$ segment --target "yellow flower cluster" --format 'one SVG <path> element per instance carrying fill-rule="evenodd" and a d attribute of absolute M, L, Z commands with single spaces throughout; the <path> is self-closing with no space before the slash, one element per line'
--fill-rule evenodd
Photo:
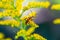
<path fill-rule="evenodd" d="M 13 9 L 13 6 L 10 4 L 14 1 L 12 0 L 1 0 L 0 3 L 0 8 L 9 9 Z"/>
<path fill-rule="evenodd" d="M 34 2 L 29 2 L 28 5 L 23 7 L 23 9 L 24 11 L 29 9 L 32 8 L 40 8 L 40 7 L 44 8 L 48 8 L 50 6 L 50 2 L 49 1 L 43 2 L 36 2 L 32 1 Z M 53 4 L 51 7 L 52 10 L 60 10 L 60 4 Z"/>
<path fill-rule="evenodd" d="M 60 4 L 54 4 L 56 5 L 52 5 L 51 9 L 54 10 L 60 10 Z"/>
<path fill-rule="evenodd" d="M 32 21 L 29 21 L 29 24 L 34 27 L 40 27 Z"/>
<path fill-rule="evenodd" d="M 36 7 L 41 7 L 48 8 L 50 6 L 50 2 L 46 1 L 47 2 L 29 2 L 28 5 L 31 9 L 32 6 L 33 8 Z"/>
<path fill-rule="evenodd" d="M 5 9 L 13 9 L 13 6 L 10 4 L 6 3 L 4 6 Z"/>
<path fill-rule="evenodd" d="M 34 11 L 30 13 L 29 16 L 32 17 L 36 17 L 36 12 Z"/>
<path fill-rule="evenodd" d="M 0 33 L 0 39 L 3 39 L 4 38 L 4 34 L 2 33 Z"/>
<path fill-rule="evenodd" d="M 35 7 L 44 7 L 44 8 L 48 8 L 50 6 L 50 2 L 47 1 L 46 2 L 29 2 L 28 5 L 24 7 L 22 7 L 22 5 L 24 0 L 2 0 L 0 1 L 0 8 L 4 8 L 3 12 L 0 12 L 0 16 L 2 18 L 2 17 L 10 16 L 17 19 L 16 20 L 2 20 L 0 21 L 0 25 L 11 25 L 11 27 L 19 27 L 20 25 L 21 18 L 20 18 L 20 13 L 22 9 L 25 11 L 26 10 L 30 9 L 30 8 L 35 8 Z M 32 17 L 35 17 L 36 16 L 36 12 L 32 11 L 28 16 L 24 16 L 22 19 L 23 19 L 22 22 L 24 21 L 32 26 L 29 29 L 25 30 L 25 29 L 22 29 L 17 32 L 17 35 L 15 37 L 16 39 L 18 39 L 18 37 L 23 36 L 27 40 L 27 36 L 30 36 L 38 26 L 37 24 L 36 24 L 31 20 L 32 19 Z M 4 35 L 2 33 L 0 33 L 0 39 L 3 39 L 3 40 L 13 40 L 9 38 L 3 39 Z M 39 38 L 43 38 L 38 35 L 38 34 L 34 34 L 33 36 L 36 38 L 39 39 Z M 27 24 L 25 25 L 22 23 L 23 26 L 27 26 Z M 19 20 L 19 22 L 17 20 Z M 38 36 L 36 37 L 36 36 Z M 18 17 L 17 17 L 18 16 Z M 20 20 L 19 19 L 20 19 Z M 28 22 L 29 22 L 29 23 Z M 37 38 L 38 37 L 38 38 Z"/>
<path fill-rule="evenodd" d="M 17 39 L 19 38 L 17 37 L 23 36 L 25 34 L 27 36 L 31 35 L 35 30 L 38 26 L 39 25 L 37 25 L 32 21 L 30 21 L 31 27 L 27 30 L 21 29 L 23 30 L 18 31 L 16 36 L 14 37 Z"/>
<path fill-rule="evenodd" d="M 28 6 L 24 6 L 23 9 L 23 11 L 30 9 L 30 7 Z"/>
<path fill-rule="evenodd" d="M 11 25 L 11 27 L 19 27 L 20 26 L 20 22 L 18 22 L 15 20 L 3 20 L 5 21 L 0 21 L 0 25 Z"/>
<path fill-rule="evenodd" d="M 38 34 L 33 34 L 32 36 L 39 40 L 48 40 L 46 39 L 40 35 Z"/>
<path fill-rule="evenodd" d="M 0 12 L 0 18 L 9 16 L 12 17 L 12 18 L 17 16 L 18 18 L 20 15 L 20 13 L 16 11 L 12 10 L 6 10 L 2 12 Z"/>
<path fill-rule="evenodd" d="M 7 0 L 0 0 L 3 2 L 7 2 Z"/>
<path fill-rule="evenodd" d="M 0 40 L 13 40 L 10 38 L 3 38 L 6 36 L 4 34 L 0 32 Z"/>
<path fill-rule="evenodd" d="M 19 19 L 23 20 L 26 20 L 30 18 L 36 17 L 36 13 L 37 12 L 33 11 L 32 12 L 28 14 L 28 15 L 21 18 Z"/>
<path fill-rule="evenodd" d="M 26 31 L 26 35 L 31 35 L 31 33 L 33 33 L 35 31 L 36 27 L 31 27 Z"/>
<path fill-rule="evenodd" d="M 4 6 L 3 2 L 0 2 L 0 8 L 3 8 L 3 4 Z"/>
<path fill-rule="evenodd" d="M 52 21 L 54 22 L 52 23 L 56 24 L 60 24 L 60 18 L 58 18 Z"/>
<path fill-rule="evenodd" d="M 30 35 L 34 32 L 35 28 L 36 27 L 32 27 L 30 28 L 26 31 L 24 30 L 19 30 L 21 31 L 17 32 L 17 36 L 16 34 L 15 39 L 18 39 L 18 37 L 26 35 L 24 36 L 28 37 L 25 39 L 30 39 L 31 35 L 32 36 L 36 39 L 41 40 L 48 40 L 46 39 L 40 35 L 38 34 L 36 34 Z"/>
<path fill-rule="evenodd" d="M 16 37 L 15 35 L 15 39 L 19 39 L 17 38 L 25 34 L 26 31 L 24 30 L 20 30 L 19 32 L 18 30 Z"/>
<path fill-rule="evenodd" d="M 16 0 L 16 10 L 20 11 L 22 8 L 22 4 L 24 0 Z"/>
<path fill-rule="evenodd" d="M 13 0 L 0 0 L 3 2 L 11 2 L 15 0 Z"/>
<path fill-rule="evenodd" d="M 14 4 L 11 4 L 14 3 L 14 0 L 2 0 L 0 1 L 0 8 L 4 8 L 5 10 L 3 10 L 4 11 L 3 14 L 1 13 L 1 15 L 0 16 L 3 15 L 5 17 L 5 16 L 11 16 L 11 17 L 20 16 L 20 10 L 22 8 L 22 2 L 23 2 L 23 0 L 16 0 L 15 4 L 16 3 L 16 8 L 14 7 Z M 14 8 L 15 8 L 15 9 Z M 12 10 L 13 9 L 13 10 Z M 9 14 L 10 13 L 10 14 Z"/>

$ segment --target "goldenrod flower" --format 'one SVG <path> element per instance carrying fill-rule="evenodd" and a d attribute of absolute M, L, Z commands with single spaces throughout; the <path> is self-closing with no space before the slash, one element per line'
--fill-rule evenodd
<path fill-rule="evenodd" d="M 37 3 L 36 5 L 37 2 L 29 2 L 28 5 L 31 9 L 32 6 L 32 8 L 37 7 Z"/>
<path fill-rule="evenodd" d="M 21 3 L 25 0 L 16 0 L 16 2 L 21 2 Z"/>
<path fill-rule="evenodd" d="M 38 34 L 33 34 L 33 37 L 35 37 L 35 39 L 42 40 L 48 40 L 46 39 L 40 35 Z"/>
<path fill-rule="evenodd" d="M 34 11 L 28 14 L 28 15 L 21 18 L 19 19 L 24 20 L 29 20 L 27 19 L 32 18 L 36 16 L 36 12 Z"/>
<path fill-rule="evenodd" d="M 13 17 L 11 18 L 15 17 L 15 14 L 11 14 L 10 17 Z"/>
<path fill-rule="evenodd" d="M 29 35 L 34 32 L 36 27 L 31 27 L 26 31 L 26 35 Z"/>
<path fill-rule="evenodd" d="M 16 10 L 21 10 L 22 8 L 22 4 L 24 0 L 16 0 Z"/>
<path fill-rule="evenodd" d="M 4 15 L 2 14 L 4 13 L 0 12 L 0 18 Z"/>
<path fill-rule="evenodd" d="M 2 0 L 2 2 L 7 2 L 7 0 Z"/>
<path fill-rule="evenodd" d="M 25 30 L 21 29 L 23 30 L 18 31 L 17 35 L 19 36 L 20 35 L 25 33 Z"/>
<path fill-rule="evenodd" d="M 19 12 L 21 11 L 17 11 L 14 13 L 16 17 L 17 15 L 19 17 L 21 13 Z"/>
<path fill-rule="evenodd" d="M 8 3 L 13 1 L 15 0 L 1 0 L 1 2 L 3 2 L 4 4 L 4 2 Z"/>
<path fill-rule="evenodd" d="M 14 26 L 19 27 L 20 23 L 20 22 L 15 21 L 17 20 L 12 20 L 11 23 L 12 23 L 11 26 L 13 25 Z"/>
<path fill-rule="evenodd" d="M 13 40 L 11 38 L 7 38 L 4 40 Z"/>
<path fill-rule="evenodd" d="M 7 0 L 7 2 L 11 2 L 15 0 Z"/>
<path fill-rule="evenodd" d="M 20 30 L 19 32 L 18 30 L 16 37 L 15 35 L 15 39 L 18 39 L 18 37 L 23 36 L 25 36 L 23 35 L 27 32 L 24 30 Z"/>
<path fill-rule="evenodd" d="M 8 14 L 13 12 L 15 10 L 10 9 L 12 10 L 7 9 L 3 11 L 4 15 L 5 13 L 9 13 Z"/>
<path fill-rule="evenodd" d="M 4 5 L 2 4 L 4 3 L 0 1 L 0 7 L 1 9 Z"/>
<path fill-rule="evenodd" d="M 25 19 L 29 18 L 29 16 L 25 16 L 19 19 L 23 20 L 27 20 Z"/>
<path fill-rule="evenodd" d="M 54 10 L 60 10 L 60 4 L 56 4 L 52 5 L 51 9 Z"/>
<path fill-rule="evenodd" d="M 22 10 L 22 4 L 20 4 L 16 6 L 16 10 L 18 10 L 18 11 Z"/>
<path fill-rule="evenodd" d="M 19 32 L 18 30 L 16 37 L 15 35 L 15 39 L 19 39 L 17 38 L 21 36 L 26 40 L 29 40 L 28 35 L 29 37 L 31 33 L 32 34 L 34 31 L 38 26 L 38 25 L 33 22 L 32 19 L 32 18 L 36 16 L 36 12 L 32 11 L 31 12 L 31 13 L 26 16 L 20 18 L 21 15 L 19 14 L 23 13 L 26 9 L 27 10 L 31 8 L 41 7 L 48 8 L 50 6 L 50 2 L 46 1 L 47 2 L 29 2 L 28 5 L 23 7 L 22 5 L 24 0 L 1 0 L 0 3 L 0 8 L 1 8 L 5 9 L 1 12 L 0 11 L 0 15 L 1 19 L 3 17 L 9 17 L 7 16 L 14 18 L 11 20 L 7 19 L 9 20 L 0 20 L 0 25 L 8 25 L 12 27 L 20 27 L 20 21 L 23 21 L 21 22 L 22 26 L 21 27 L 23 26 L 24 28 L 20 28 Z M 10 38 L 4 38 L 4 36 L 1 32 L 0 34 L 0 39 L 3 40 L 13 40 Z M 41 40 L 39 39 L 41 38 L 43 40 L 45 39 L 37 34 L 32 35 L 37 39 Z M 25 23 L 28 23 L 31 27 L 29 29 L 25 30 L 26 25 L 27 26 L 29 26 Z M 23 10 L 22 12 L 20 11 Z M 22 13 L 20 13 L 20 12 L 21 12 Z"/>
<path fill-rule="evenodd" d="M 44 4 L 46 5 L 44 5 L 46 9 L 47 8 L 50 6 L 50 2 L 46 1 Z"/>
<path fill-rule="evenodd" d="M 16 26 L 17 27 L 21 26 L 20 25 L 20 22 L 18 22 L 15 20 L 11 20 L 10 25 L 11 23 L 12 28 L 13 26 L 12 25 Z"/>
<path fill-rule="evenodd" d="M 34 11 L 29 14 L 30 17 L 35 17 L 36 16 L 36 12 Z"/>
<path fill-rule="evenodd" d="M 29 24 L 34 27 L 40 27 L 32 21 L 29 21 Z"/>
<path fill-rule="evenodd" d="M 10 14 L 6 13 L 2 15 L 5 17 L 10 16 L 8 15 Z"/>
<path fill-rule="evenodd" d="M 3 20 L 5 21 L 0 21 L 0 25 L 11 25 L 12 27 L 15 26 L 17 27 L 18 26 L 19 28 L 20 22 L 18 22 L 15 20 Z"/>
<path fill-rule="evenodd" d="M 17 17 L 15 16 L 19 17 L 20 16 L 20 12 L 18 11 L 10 10 L 6 10 L 2 12 L 2 14 L 4 17 L 6 16 Z"/>
<path fill-rule="evenodd" d="M 28 6 L 24 6 L 23 9 L 24 11 L 30 9 L 30 7 Z"/>
<path fill-rule="evenodd" d="M 4 12 L 0 12 L 0 18 L 9 16 L 10 14 L 5 12 L 4 14 Z"/>
<path fill-rule="evenodd" d="M 3 33 L 0 33 L 0 39 L 3 39 L 5 36 Z"/>
<path fill-rule="evenodd" d="M 4 8 L 9 9 L 13 9 L 13 6 L 11 4 L 7 3 L 8 4 L 5 4 Z"/>
<path fill-rule="evenodd" d="M 50 2 L 48 1 L 44 2 L 40 2 L 40 6 L 46 8 L 48 8 L 50 6 Z"/>
<path fill-rule="evenodd" d="M 60 18 L 58 18 L 52 21 L 54 22 L 52 23 L 56 24 L 60 24 Z"/>
<path fill-rule="evenodd" d="M 31 9 L 32 6 L 32 8 L 39 7 L 48 8 L 50 6 L 50 2 L 48 1 L 44 2 L 29 2 L 28 5 Z"/>

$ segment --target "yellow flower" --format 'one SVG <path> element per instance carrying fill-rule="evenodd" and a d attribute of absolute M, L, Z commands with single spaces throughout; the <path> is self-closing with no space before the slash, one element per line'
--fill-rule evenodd
<path fill-rule="evenodd" d="M 37 7 L 37 2 L 29 2 L 28 5 L 30 8 L 33 7 Z"/>
<path fill-rule="evenodd" d="M 16 16 L 14 13 L 11 13 L 10 15 L 12 18 Z"/>
<path fill-rule="evenodd" d="M 3 11 L 4 15 L 6 13 L 10 13 L 14 11 L 12 10 L 7 9 Z"/>
<path fill-rule="evenodd" d="M 56 24 L 60 24 L 60 18 L 58 18 L 52 21 L 54 22 L 52 23 Z"/>
<path fill-rule="evenodd" d="M 0 25 L 3 24 L 2 20 L 1 22 L 0 20 Z"/>
<path fill-rule="evenodd" d="M 10 14 L 7 13 L 3 14 L 4 17 L 9 16 L 9 15 Z"/>
<path fill-rule="evenodd" d="M 19 27 L 20 26 L 20 22 L 18 22 L 15 20 L 10 20 L 10 23 L 12 27 Z"/>
<path fill-rule="evenodd" d="M 50 2 L 46 1 L 44 4 L 46 5 L 44 5 L 46 9 L 47 8 L 50 6 Z"/>
<path fill-rule="evenodd" d="M 6 36 L 4 34 L 0 32 L 0 39 L 2 39 Z"/>
<path fill-rule="evenodd" d="M 34 37 L 39 40 L 48 40 L 46 39 L 40 35 L 38 34 L 33 34 Z"/>
<path fill-rule="evenodd" d="M 30 17 L 35 17 L 36 16 L 36 12 L 34 11 L 29 14 Z"/>
<path fill-rule="evenodd" d="M 19 17 L 21 13 L 19 12 L 21 11 L 17 11 L 14 13 L 16 17 L 17 15 Z"/>
<path fill-rule="evenodd" d="M 7 0 L 2 0 L 2 2 L 7 2 Z"/>
<path fill-rule="evenodd" d="M 15 36 L 15 39 L 18 39 L 19 37 L 20 36 Z"/>
<path fill-rule="evenodd" d="M 21 17 L 20 20 L 22 20 L 22 21 L 27 19 L 28 18 L 30 17 L 28 16 L 23 16 L 25 17 Z"/>
<path fill-rule="evenodd" d="M 16 0 L 16 2 L 18 2 L 22 3 L 24 0 Z"/>
<path fill-rule="evenodd" d="M 10 25 L 10 20 L 6 20 L 2 21 L 4 24 L 5 25 Z"/>
<path fill-rule="evenodd" d="M 20 16 L 20 12 L 18 11 L 10 10 L 6 10 L 2 13 L 6 14 L 4 13 L 10 14 L 8 15 L 12 17 L 19 16 Z"/>
<path fill-rule="evenodd" d="M 30 7 L 28 6 L 24 6 L 23 9 L 24 11 L 30 9 Z"/>
<path fill-rule="evenodd" d="M 34 32 L 35 28 L 36 27 L 31 27 L 26 31 L 26 35 L 29 35 Z"/>
<path fill-rule="evenodd" d="M 54 10 L 60 10 L 60 4 L 54 4 L 56 5 L 52 5 L 51 9 Z"/>
<path fill-rule="evenodd" d="M 22 4 L 24 0 L 16 0 L 16 10 L 21 10 L 22 8 Z"/>
<path fill-rule="evenodd" d="M 11 2 L 15 0 L 7 0 L 7 2 Z"/>
<path fill-rule="evenodd" d="M 22 4 L 20 4 L 16 6 L 16 10 L 20 11 L 22 8 Z"/>
<path fill-rule="evenodd" d="M 4 15 L 2 14 L 4 13 L 0 12 L 0 18 Z"/>
<path fill-rule="evenodd" d="M 50 6 L 50 2 L 48 1 L 44 2 L 29 2 L 28 5 L 31 9 L 32 6 L 33 8 L 38 7 L 48 8 Z"/>
<path fill-rule="evenodd" d="M 23 30 L 18 31 L 17 35 L 20 35 L 25 33 L 25 30 L 21 29 Z"/>
<path fill-rule="evenodd" d="M 13 40 L 11 38 L 7 38 L 4 40 Z"/>
<path fill-rule="evenodd" d="M 3 20 L 5 21 L 0 21 L 0 25 L 11 25 L 13 27 L 19 27 L 20 26 L 20 22 L 18 22 L 15 20 Z"/>
<path fill-rule="evenodd" d="M 0 7 L 1 9 L 4 5 L 2 4 L 4 3 L 0 1 Z"/>
<path fill-rule="evenodd" d="M 10 17 L 20 16 L 20 12 L 18 11 L 11 10 L 7 9 L 8 10 L 3 11 L 3 16 L 12 16 Z"/>
<path fill-rule="evenodd" d="M 11 4 L 7 3 L 8 4 L 5 4 L 4 8 L 9 9 L 13 9 L 13 6 Z"/>
<path fill-rule="evenodd" d="M 4 2 L 9 3 L 15 1 L 13 0 L 1 0 L 1 2 Z"/>
<path fill-rule="evenodd" d="M 31 21 L 28 23 L 32 26 L 38 28 L 36 27 L 40 27 L 32 21 Z"/>
<path fill-rule="evenodd" d="M 17 38 L 24 35 L 26 31 L 22 29 L 23 30 L 18 31 L 16 37 L 15 35 L 15 39 L 19 39 Z"/>

